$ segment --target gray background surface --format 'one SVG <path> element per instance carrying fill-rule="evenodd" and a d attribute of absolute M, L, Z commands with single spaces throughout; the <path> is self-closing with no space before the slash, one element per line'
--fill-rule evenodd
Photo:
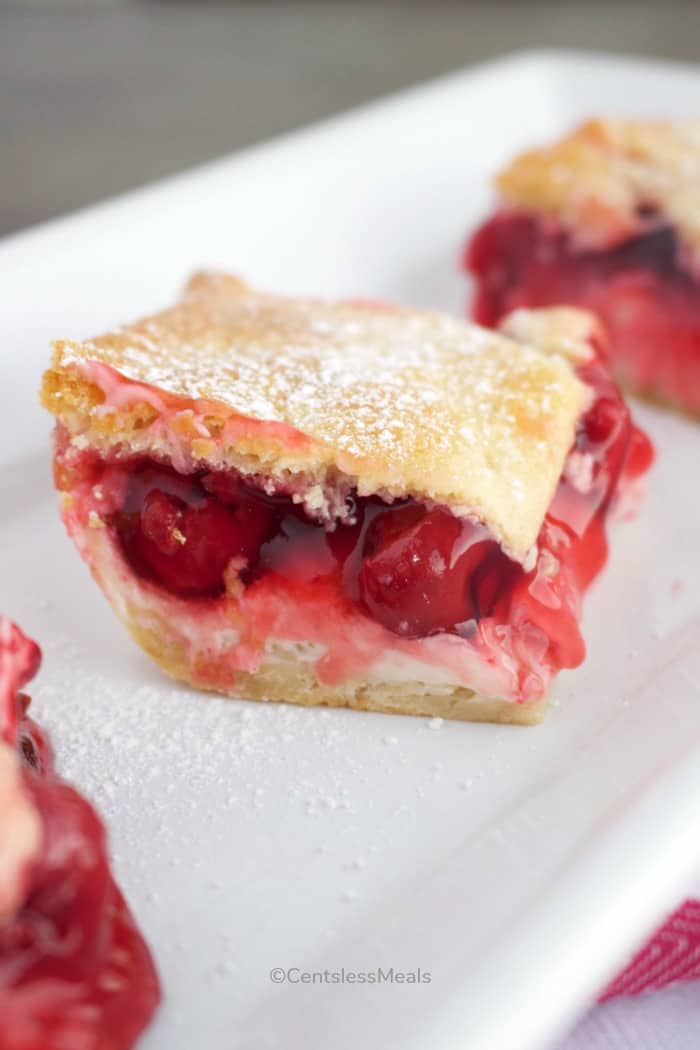
<path fill-rule="evenodd" d="M 566 0 L 531 3 L 514 0 L 342 2 L 163 3 L 87 2 L 4 3 L 0 0 L 0 235 L 446 71 L 516 49 L 560 46 L 603 49 L 691 60 L 700 58 L 700 4 L 691 0 Z"/>

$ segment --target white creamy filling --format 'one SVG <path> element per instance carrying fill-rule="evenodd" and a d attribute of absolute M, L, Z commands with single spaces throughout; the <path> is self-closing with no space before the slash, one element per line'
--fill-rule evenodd
<path fill-rule="evenodd" d="M 417 657 L 394 651 L 388 651 L 367 670 L 367 680 L 374 682 L 399 683 L 419 683 L 436 687 L 444 686 L 449 689 L 468 686 L 477 692 L 488 695 L 489 688 L 493 683 L 487 681 L 490 675 L 484 674 L 479 676 L 482 680 L 481 685 L 476 682 L 471 674 L 468 684 L 450 668 L 427 663 Z"/>

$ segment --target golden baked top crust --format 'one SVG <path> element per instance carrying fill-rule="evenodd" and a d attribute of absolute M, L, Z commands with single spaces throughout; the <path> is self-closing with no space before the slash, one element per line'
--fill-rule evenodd
<path fill-rule="evenodd" d="M 603 343 L 605 337 L 600 323 L 595 315 L 579 308 L 564 306 L 554 306 L 546 309 L 533 309 L 519 308 L 514 310 L 504 318 L 499 327 L 500 331 L 509 338 L 534 346 L 543 352 L 563 354 L 574 365 L 581 364 L 591 359 L 593 345 Z"/>
<path fill-rule="evenodd" d="M 53 365 L 44 378 L 43 402 L 68 428 L 75 442 L 104 451 L 110 445 L 124 452 L 159 451 L 143 434 L 162 433 L 155 425 L 166 411 L 190 417 L 190 454 L 217 467 L 230 466 L 275 478 L 309 475 L 322 486 L 331 479 L 355 486 L 362 495 L 406 496 L 447 505 L 457 514 L 472 514 L 484 521 L 511 555 L 523 561 L 535 541 L 574 437 L 576 423 L 590 395 L 587 387 L 578 380 L 566 356 L 570 349 L 557 339 L 546 341 L 545 352 L 470 324 L 431 312 L 285 298 L 256 292 L 230 276 L 201 274 L 192 278 L 179 305 L 146 319 L 86 342 L 56 342 Z M 124 395 L 124 380 L 142 385 L 134 390 L 135 401 L 149 402 L 144 386 L 169 396 L 166 406 L 142 405 L 137 438 Z M 103 377 L 122 379 L 118 398 L 110 395 Z M 226 439 L 230 422 L 238 422 L 234 438 Z M 178 426 L 178 442 L 188 427 Z"/>
<path fill-rule="evenodd" d="M 503 200 L 510 205 L 554 219 L 573 234 L 581 246 L 595 248 L 609 247 L 649 228 L 649 210 L 658 213 L 676 228 L 696 264 L 700 255 L 700 119 L 654 122 L 617 119 L 596 119 L 588 121 L 553 145 L 520 154 L 497 178 L 496 183 Z"/>

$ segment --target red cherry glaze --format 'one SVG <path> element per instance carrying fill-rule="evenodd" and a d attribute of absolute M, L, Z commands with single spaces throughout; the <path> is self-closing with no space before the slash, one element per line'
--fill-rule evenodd
<path fill-rule="evenodd" d="M 206 596 L 223 592 L 224 572 L 232 559 L 239 559 L 241 568 L 251 567 L 276 518 L 276 512 L 261 500 L 253 505 L 235 479 L 218 477 L 213 474 L 202 476 L 184 476 L 167 467 L 141 463 L 130 475 L 119 525 L 120 534 L 127 555 L 142 572 L 175 593 L 184 596 Z"/>
<path fill-rule="evenodd" d="M 534 219 L 501 211 L 479 229 L 467 247 L 463 264 L 478 279 L 473 315 L 477 322 L 494 326 L 508 311 L 521 306 L 535 307 L 566 303 L 587 308 L 598 314 L 608 331 L 610 361 L 620 379 L 637 392 L 672 402 L 694 413 L 700 412 L 700 287 L 679 262 L 680 251 L 672 229 L 652 226 L 658 219 L 650 217 L 651 230 L 614 249 L 584 252 L 577 249 L 564 234 L 546 230 Z"/>
<path fill-rule="evenodd" d="M 458 625 L 477 618 L 479 612 L 471 587 L 472 576 L 482 561 L 499 549 L 484 527 L 457 518 L 445 509 L 428 510 L 418 504 L 408 504 L 397 509 L 389 509 L 375 517 L 366 533 L 363 557 L 359 574 L 359 592 L 362 603 L 374 618 L 398 635 L 415 638 L 427 636 L 442 631 L 453 631 Z M 504 563 L 509 560 L 501 554 Z"/>
<path fill-rule="evenodd" d="M 180 550 L 184 538 L 180 528 L 185 511 L 183 504 L 159 489 L 152 489 L 145 495 L 140 517 L 141 530 L 145 538 L 157 547 L 161 554 L 174 555 Z"/>
<path fill-rule="evenodd" d="M 30 869 L 23 904 L 9 920 L 0 926 L 0 1050 L 130 1050 L 153 1013 L 160 997 L 159 983 L 150 954 L 110 873 L 104 831 L 99 818 L 87 801 L 54 774 L 52 750 L 46 736 L 27 715 L 28 698 L 13 691 L 17 681 L 28 678 L 25 672 L 3 679 L 0 711 L 15 728 L 13 741 L 22 760 L 21 776 L 25 792 L 39 816 L 42 832 L 41 845 Z M 6 667 L 9 652 L 35 669 L 38 662 L 38 647 L 0 617 L 0 664 Z"/>
<path fill-rule="evenodd" d="M 477 619 L 492 617 L 503 622 L 507 621 L 510 600 L 515 584 L 524 575 L 521 566 L 507 558 L 497 544 L 491 544 L 485 552 L 481 562 L 475 567 L 470 584 L 475 612 Z"/>

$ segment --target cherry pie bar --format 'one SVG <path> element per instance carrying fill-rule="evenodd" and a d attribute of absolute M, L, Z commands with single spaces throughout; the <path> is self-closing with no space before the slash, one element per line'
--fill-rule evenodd
<path fill-rule="evenodd" d="M 470 720 L 536 722 L 542 717 L 548 685 L 558 670 L 580 664 L 585 652 L 578 624 L 583 593 L 606 560 L 606 519 L 621 495 L 632 493 L 651 460 L 651 446 L 635 427 L 599 353 L 595 321 L 576 310 L 522 311 L 507 319 L 501 335 L 439 314 L 360 303 L 326 303 L 257 293 L 233 277 L 203 274 L 191 279 L 182 301 L 164 312 L 86 342 L 58 342 L 43 384 L 43 404 L 56 416 L 55 475 L 65 524 L 100 586 L 137 641 L 166 671 L 197 686 L 245 698 L 331 705 Z"/>
<path fill-rule="evenodd" d="M 551 147 L 533 150 L 518 157 L 496 178 L 501 203 L 494 216 L 481 227 L 468 245 L 464 262 L 479 283 L 473 313 L 475 321 L 492 326 L 514 308 L 566 303 L 594 310 L 608 331 L 611 365 L 619 380 L 636 393 L 700 415 L 700 121 L 648 122 L 614 120 L 591 120 Z"/>
<path fill-rule="evenodd" d="M 109 871 L 104 831 L 92 807 L 71 787 L 56 776 L 49 741 L 27 714 L 28 698 L 19 692 L 39 667 L 40 651 L 10 620 L 0 616 L 0 1050 L 129 1050 L 151 1017 L 160 997 L 158 980 L 149 952 Z"/>

